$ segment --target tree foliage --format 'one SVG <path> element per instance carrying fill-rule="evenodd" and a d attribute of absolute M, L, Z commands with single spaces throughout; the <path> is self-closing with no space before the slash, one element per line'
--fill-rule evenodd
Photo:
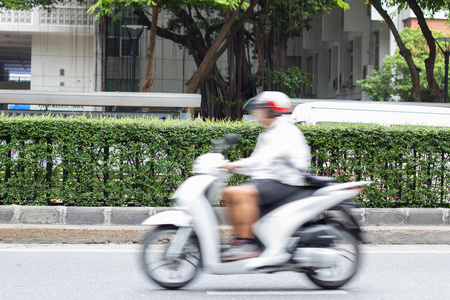
<path fill-rule="evenodd" d="M 400 54 L 399 48 L 393 56 L 386 56 L 383 61 L 383 66 L 371 76 L 356 82 L 361 90 L 368 92 L 372 100 L 383 101 L 392 101 L 396 95 L 401 101 L 411 101 L 411 95 L 410 93 L 412 85 L 411 79 L 406 62 Z M 412 53 L 414 62 L 419 70 L 420 82 L 420 93 L 422 101 L 427 102 L 434 102 L 427 80 L 425 69 L 425 61 L 429 54 L 429 50 L 424 37 L 420 29 L 405 28 L 401 33 L 401 37 L 407 47 Z M 434 74 L 437 82 L 440 88 L 444 88 L 444 71 L 445 65 L 444 60 L 444 56 L 440 51 L 436 55 L 436 62 L 434 70 Z M 433 36 L 436 38 L 446 36 L 443 32 L 437 31 L 433 31 Z"/>
<path fill-rule="evenodd" d="M 223 11 L 230 9 L 234 10 L 237 9 L 241 1 L 239 0 L 184 0 L 180 1 L 174 0 L 98 0 L 88 11 L 92 13 L 96 13 L 96 20 L 102 15 L 115 15 L 121 11 L 121 9 L 131 7 L 136 9 L 147 10 L 156 5 L 162 8 L 172 9 L 176 5 L 180 6 L 185 5 L 202 9 L 208 8 L 209 9 L 215 9 Z M 248 5 L 244 3 L 243 8 L 247 7 Z"/>
<path fill-rule="evenodd" d="M 282 70 L 285 63 L 285 52 L 289 39 L 302 35 L 303 31 L 309 29 L 312 18 L 329 13 L 335 7 L 337 2 L 334 0 L 314 0 L 294 1 L 272 0 L 260 0 L 261 9 L 251 17 L 253 27 L 254 45 L 258 60 L 258 85 L 263 90 L 270 87 L 274 88 L 274 84 L 265 85 L 267 82 L 264 75 L 273 76 L 274 70 Z"/>
<path fill-rule="evenodd" d="M 3 0 L 1 1 L 0 2 L 0 8 L 4 8 L 10 10 L 30 10 L 34 8 L 35 7 L 40 7 L 46 9 L 51 9 L 56 3 L 61 2 L 63 1 L 61 0 Z"/>
<path fill-rule="evenodd" d="M 283 66 L 279 68 L 273 67 L 267 70 L 265 75 L 263 76 L 261 70 L 256 74 L 255 79 L 256 82 L 262 82 L 263 80 L 264 87 L 268 90 L 282 91 L 290 97 L 293 98 L 297 98 L 298 96 L 297 91 L 304 85 L 312 86 L 312 75 L 302 70 L 296 66 L 287 67 L 283 65 Z"/>
<path fill-rule="evenodd" d="M 436 47 L 435 40 L 428 26 L 425 14 L 426 13 L 432 18 L 437 11 L 444 11 L 449 16 L 450 1 L 446 0 L 367 0 L 367 2 L 373 5 L 387 23 L 400 49 L 400 53 L 408 63 L 408 68 L 412 78 L 411 98 L 415 101 L 421 101 L 419 93 L 419 89 L 422 84 L 417 71 L 417 67 L 413 61 L 411 54 L 405 47 L 391 18 L 383 7 L 396 7 L 399 13 L 406 8 L 410 8 L 416 16 L 425 41 L 429 49 L 429 55 L 424 59 L 425 65 L 424 71 L 426 74 L 426 80 L 428 84 L 430 93 L 434 102 L 442 102 L 442 92 L 436 79 L 434 73 L 436 58 Z"/>

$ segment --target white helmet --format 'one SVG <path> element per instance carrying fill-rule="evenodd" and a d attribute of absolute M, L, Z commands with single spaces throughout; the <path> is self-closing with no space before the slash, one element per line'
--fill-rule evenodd
<path fill-rule="evenodd" d="M 252 98 L 244 105 L 244 109 L 248 109 L 249 110 L 259 108 L 271 108 L 273 112 L 272 116 L 274 117 L 282 114 L 291 112 L 291 102 L 289 97 L 285 94 L 281 92 L 273 91 L 265 91 Z"/>

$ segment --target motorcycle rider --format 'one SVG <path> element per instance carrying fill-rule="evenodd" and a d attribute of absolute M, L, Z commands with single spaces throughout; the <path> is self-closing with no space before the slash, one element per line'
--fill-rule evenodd
<path fill-rule="evenodd" d="M 253 177 L 250 181 L 242 185 L 224 188 L 223 193 L 225 202 L 228 207 L 229 216 L 235 232 L 235 237 L 230 248 L 221 254 L 223 262 L 255 257 L 261 253 L 252 230 L 252 225 L 260 218 L 260 207 L 273 204 L 285 198 L 299 190 L 299 186 L 304 185 L 303 169 L 305 173 L 309 169 L 311 157 L 308 145 L 300 129 L 290 122 L 283 114 L 291 112 L 291 103 L 289 97 L 284 93 L 272 91 L 265 91 L 252 98 L 245 104 L 244 108 L 251 112 L 254 119 L 263 125 L 264 129 L 258 138 L 255 148 L 250 157 L 226 164 L 223 168 L 231 172 L 236 169 L 243 169 L 238 172 Z"/>

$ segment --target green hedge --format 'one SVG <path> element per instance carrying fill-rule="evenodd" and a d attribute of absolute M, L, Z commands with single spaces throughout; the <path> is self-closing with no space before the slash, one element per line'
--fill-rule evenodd
<path fill-rule="evenodd" d="M 248 156 L 252 150 L 261 127 L 250 123 L 161 120 L 144 118 L 132 118 L 119 119 L 107 118 L 32 116 L 10 117 L 0 116 L 0 197 L 2 204 L 47 205 L 51 199 L 61 199 L 65 205 L 90 206 L 161 206 L 169 204 L 167 200 L 180 183 L 191 175 L 192 164 L 196 157 L 209 150 L 211 140 L 221 137 L 224 133 L 239 133 L 242 137 L 242 144 L 229 150 L 227 155 L 230 160 Z M 313 157 L 312 170 L 316 174 L 336 177 L 339 181 L 372 180 L 376 182 L 366 189 L 363 196 L 356 200 L 368 207 L 448 207 L 449 195 L 449 172 L 450 129 L 410 126 L 346 125 L 301 126 L 310 145 Z M 240 176 L 233 176 L 232 185 L 245 180 Z"/>
<path fill-rule="evenodd" d="M 365 189 L 364 196 L 357 200 L 367 207 L 449 207 L 450 178 L 449 174 L 450 166 L 450 128 L 442 128 L 415 126 L 388 126 L 356 124 L 316 126 L 302 128 L 309 142 L 312 151 L 313 161 L 312 165 L 318 174 L 335 177 L 341 182 L 357 180 L 371 180 L 375 182 Z"/>
<path fill-rule="evenodd" d="M 228 132 L 242 133 L 244 144 L 230 155 L 232 159 L 250 154 L 259 128 L 249 124 L 195 121 L 191 122 L 142 118 L 127 118 L 121 119 L 76 117 L 66 118 L 45 116 L 1 117 L 0 118 L 0 181 L 1 185 L 0 194 L 3 204 L 40 205 L 47 205 L 50 199 L 61 199 L 65 205 L 90 206 L 108 205 L 113 206 L 149 206 L 168 205 L 167 201 L 178 185 L 191 175 L 192 164 L 195 158 L 209 150 L 211 140 L 216 139 Z"/>

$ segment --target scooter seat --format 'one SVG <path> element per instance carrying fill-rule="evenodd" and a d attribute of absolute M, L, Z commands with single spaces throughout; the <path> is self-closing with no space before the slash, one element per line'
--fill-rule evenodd
<path fill-rule="evenodd" d="M 337 179 L 330 177 L 319 176 L 309 175 L 309 174 L 305 176 L 305 181 L 313 186 L 322 187 L 324 187 L 334 183 L 337 182 Z"/>
<path fill-rule="evenodd" d="M 316 191 L 320 188 L 316 186 L 299 186 L 297 191 L 280 201 L 267 205 L 260 205 L 260 215 L 261 217 L 267 214 L 277 208 L 288 203 L 303 199 L 309 197 Z"/>

